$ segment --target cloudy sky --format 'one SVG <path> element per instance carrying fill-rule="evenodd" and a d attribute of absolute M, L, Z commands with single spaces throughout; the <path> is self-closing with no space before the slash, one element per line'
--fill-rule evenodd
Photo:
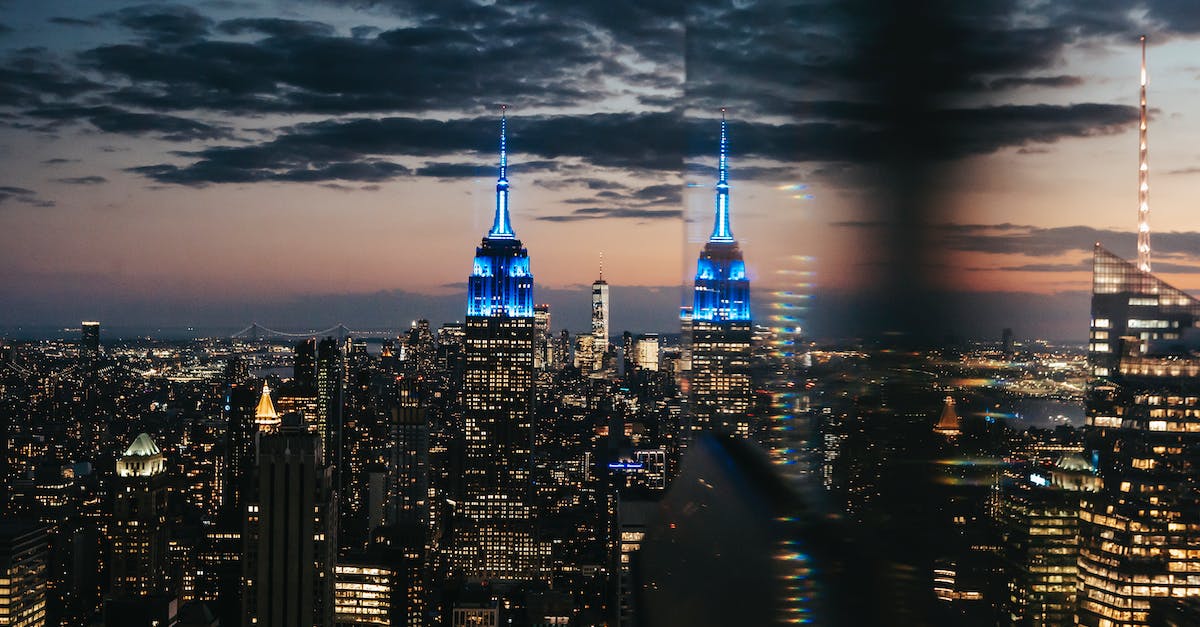
<path fill-rule="evenodd" d="M 953 311 L 937 324 L 962 335 L 998 335 L 1000 326 L 1013 326 L 1019 336 L 1084 337 L 1091 246 L 1098 241 L 1126 258 L 1134 253 L 1136 213 L 1138 34 L 1150 35 L 1151 209 L 1156 271 L 1181 288 L 1200 289 L 1200 234 L 1188 192 L 1199 184 L 1200 6 L 1189 2 L 1014 1 L 892 3 L 881 0 L 766 2 L 541 1 L 516 3 L 445 0 L 144 3 L 0 0 L 0 325 L 65 325 L 96 317 L 113 326 L 266 324 L 274 327 L 399 326 L 423 315 L 439 322 L 460 317 L 473 248 L 492 221 L 498 103 L 509 104 L 513 226 L 531 251 L 539 299 L 553 304 L 556 327 L 585 328 L 586 294 L 603 252 L 605 278 L 613 284 L 613 330 L 672 330 L 697 249 L 710 230 L 718 108 L 730 110 L 734 230 L 751 264 L 760 320 L 771 316 L 770 295 L 777 290 L 811 290 L 810 327 L 815 334 L 855 333 L 853 321 L 885 316 L 899 289 L 915 288 L 921 308 Z"/>

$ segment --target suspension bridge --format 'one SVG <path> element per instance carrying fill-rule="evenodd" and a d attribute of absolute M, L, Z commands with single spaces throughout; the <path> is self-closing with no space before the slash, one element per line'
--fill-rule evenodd
<path fill-rule="evenodd" d="M 272 339 L 291 339 L 317 337 L 333 337 L 342 342 L 348 337 L 391 337 L 395 332 L 391 330 L 352 330 L 342 323 L 323 330 L 310 330 L 302 332 L 289 332 L 269 328 L 255 322 L 230 336 L 233 339 L 265 340 Z"/>

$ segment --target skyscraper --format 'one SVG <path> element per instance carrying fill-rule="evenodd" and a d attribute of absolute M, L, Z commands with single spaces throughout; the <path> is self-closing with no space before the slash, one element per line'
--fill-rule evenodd
<path fill-rule="evenodd" d="M 99 351 L 100 323 L 96 321 L 83 321 L 81 324 L 81 353 L 87 355 L 97 355 Z"/>
<path fill-rule="evenodd" d="M 137 597 L 165 591 L 167 538 L 166 531 L 167 486 L 165 479 L 165 463 L 163 454 L 147 433 L 138 435 L 116 462 L 118 486 L 114 491 L 113 520 L 109 528 L 112 557 L 110 561 L 110 594 L 114 597 Z"/>
<path fill-rule="evenodd" d="M 298 342 L 295 346 L 295 357 L 293 369 L 293 383 L 303 392 L 316 391 L 316 339 L 309 338 Z"/>
<path fill-rule="evenodd" d="M 463 495 L 455 510 L 455 535 L 451 552 L 451 565 L 469 578 L 522 580 L 534 577 L 539 569 L 534 535 L 530 468 L 533 438 L 534 361 L 535 336 L 533 286 L 528 252 L 514 234 L 509 217 L 509 182 L 507 178 L 506 117 L 502 117 L 499 173 L 493 226 L 477 248 L 469 283 L 464 347 L 465 363 L 463 391 L 464 417 Z"/>
<path fill-rule="evenodd" d="M 341 442 L 341 430 L 344 407 L 345 359 L 337 341 L 331 337 L 326 337 L 317 344 L 316 380 L 317 388 L 317 423 L 313 426 L 322 439 L 324 453 L 327 459 L 335 468 L 335 472 L 340 472 L 342 451 Z"/>
<path fill-rule="evenodd" d="M 46 609 L 48 578 L 48 529 L 43 525 L 3 519 L 0 523 L 0 583 L 0 625 L 10 625 L 16 627 L 40 627 L 46 624 Z"/>
<path fill-rule="evenodd" d="M 1151 605 L 1174 598 L 1200 594 L 1200 495 L 1196 490 L 1196 452 L 1200 449 L 1200 360 L 1195 356 L 1196 326 L 1200 319 L 1200 301 L 1096 245 L 1094 256 L 1090 360 L 1092 374 L 1086 404 L 1085 451 L 1093 459 L 1103 488 L 1080 499 L 1079 625 L 1150 625 Z"/>
<path fill-rule="evenodd" d="M 148 434 L 142 433 L 137 436 L 116 463 L 117 482 L 113 497 L 113 516 L 107 532 L 112 554 L 109 563 L 110 586 L 104 609 L 106 625 L 151 625 L 171 617 L 175 611 L 175 591 L 168 575 L 167 497 L 168 489 L 164 456 Z"/>
<path fill-rule="evenodd" d="M 698 259 L 690 323 L 691 347 L 690 401 L 693 431 L 709 430 L 749 437 L 755 429 L 752 423 L 752 391 L 750 370 L 752 326 L 750 304 L 749 282 L 741 250 L 731 231 L 728 172 L 728 143 L 727 124 L 722 110 L 718 175 L 716 191 L 714 228 Z"/>
<path fill-rule="evenodd" d="M 600 273 L 598 279 L 592 284 L 591 293 L 591 324 L 593 340 L 592 347 L 593 371 L 600 371 L 604 369 L 609 350 L 610 333 L 609 324 L 609 286 L 603 277 L 603 265 L 601 259 Z"/>
<path fill-rule="evenodd" d="M 331 627 L 334 623 L 334 596 L 336 540 L 336 499 L 333 487 L 333 469 L 324 461 L 321 438 L 304 425 L 299 414 L 285 414 L 277 431 L 260 435 L 254 496 L 247 498 L 243 569 L 244 625 L 282 626 L 309 625 Z"/>

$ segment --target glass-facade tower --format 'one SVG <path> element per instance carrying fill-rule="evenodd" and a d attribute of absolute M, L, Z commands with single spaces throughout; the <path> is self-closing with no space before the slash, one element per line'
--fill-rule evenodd
<path fill-rule="evenodd" d="M 1085 447 L 1103 483 L 1098 493 L 1082 495 L 1080 506 L 1080 544 L 1077 625 L 1151 625 L 1152 605 L 1180 597 L 1200 595 L 1200 496 L 1195 479 L 1200 462 L 1200 359 L 1195 356 L 1197 325 L 1200 320 L 1200 302 L 1097 245 L 1094 255 L 1091 333 L 1089 352 L 1093 377 L 1088 391 Z"/>

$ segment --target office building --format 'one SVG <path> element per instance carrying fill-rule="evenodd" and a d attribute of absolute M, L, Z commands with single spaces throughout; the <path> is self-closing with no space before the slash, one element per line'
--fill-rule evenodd
<path fill-rule="evenodd" d="M 531 471 L 532 466 L 535 332 L 533 308 L 533 280 L 528 252 L 512 230 L 509 213 L 509 183 L 507 178 L 506 119 L 501 118 L 500 172 L 496 188 L 496 206 L 493 226 L 476 251 L 472 273 L 469 279 L 464 351 L 463 415 L 464 451 L 462 465 L 462 499 L 455 508 L 455 536 L 452 549 L 452 567 L 469 578 L 523 580 L 535 577 L 540 569 L 534 535 Z"/>
<path fill-rule="evenodd" d="M 137 436 L 116 463 L 117 478 L 113 496 L 113 516 L 108 530 L 112 553 L 109 563 L 110 585 L 109 594 L 115 598 L 145 596 L 168 592 L 167 569 L 167 493 L 165 460 L 163 454 L 148 434 L 142 433 Z"/>
<path fill-rule="evenodd" d="M 95 356 L 99 354 L 100 338 L 100 323 L 97 321 L 83 321 L 81 324 L 81 341 L 80 346 L 81 354 L 86 355 Z"/>
<path fill-rule="evenodd" d="M 601 371 L 605 369 L 605 363 L 610 351 L 609 305 L 609 286 L 603 277 L 603 267 L 601 262 L 600 276 L 591 286 L 591 326 L 593 339 L 592 346 L 592 371 Z"/>
<path fill-rule="evenodd" d="M 1102 488 L 1081 498 L 1078 623 L 1086 626 L 1149 625 L 1152 604 L 1162 599 L 1200 595 L 1200 496 L 1195 489 L 1196 461 L 1194 452 L 1200 449 L 1200 358 L 1195 357 L 1196 326 L 1200 319 L 1200 302 L 1097 245 L 1094 254 L 1090 365 L 1093 375 L 1086 402 L 1085 453 L 1094 459 Z"/>
<path fill-rule="evenodd" d="M 12 627 L 41 627 L 46 624 L 46 609 L 48 578 L 49 538 L 47 526 L 35 523 L 6 520 L 0 522 L 0 625 Z"/>
<path fill-rule="evenodd" d="M 260 434 L 254 496 L 247 499 L 244 535 L 243 588 L 244 624 L 275 627 L 308 625 L 330 627 L 334 624 L 334 595 L 337 511 L 332 468 L 325 463 L 320 436 L 307 428 L 298 414 L 286 414 L 277 432 Z"/>
<path fill-rule="evenodd" d="M 659 335 L 655 333 L 646 333 L 648 334 L 639 335 L 635 341 L 633 351 L 633 363 L 639 368 L 647 370 L 656 371 L 659 369 L 659 362 L 660 342 Z"/>
<path fill-rule="evenodd" d="M 692 431 L 712 431 L 747 438 L 757 431 L 752 419 L 753 395 L 750 369 L 752 329 L 749 282 L 741 250 L 731 230 L 728 170 L 728 142 L 727 123 L 722 116 L 714 227 L 712 233 L 699 256 L 690 318 L 684 318 L 684 334 L 690 337 L 690 407 Z"/>

